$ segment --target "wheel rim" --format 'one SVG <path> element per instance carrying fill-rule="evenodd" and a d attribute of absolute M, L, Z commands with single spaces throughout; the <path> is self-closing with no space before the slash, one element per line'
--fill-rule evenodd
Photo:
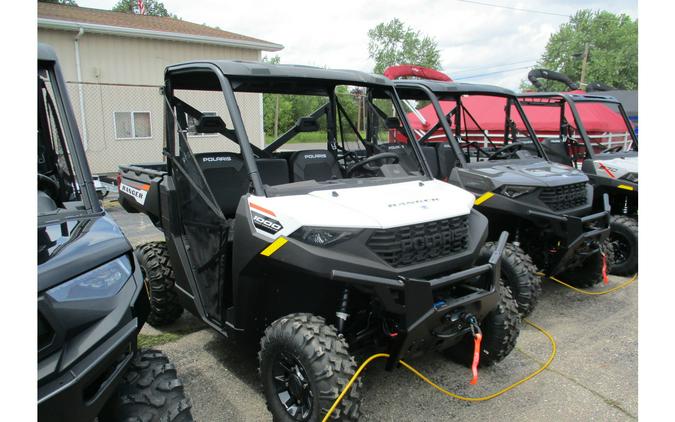
<path fill-rule="evenodd" d="M 282 352 L 278 356 L 273 365 L 273 371 L 272 375 L 276 394 L 279 400 L 286 411 L 294 420 L 301 421 L 307 421 L 312 413 L 312 407 L 313 397 L 308 376 L 303 366 L 297 358 L 286 353 Z"/>
<path fill-rule="evenodd" d="M 631 253 L 631 246 L 629 241 L 623 236 L 615 234 L 610 235 L 610 243 L 612 248 L 614 265 L 620 265 L 628 261 Z"/>

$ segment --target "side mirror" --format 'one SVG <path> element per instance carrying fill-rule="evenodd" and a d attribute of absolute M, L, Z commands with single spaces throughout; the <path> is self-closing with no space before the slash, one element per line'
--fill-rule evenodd
<path fill-rule="evenodd" d="M 316 132 L 320 130 L 320 127 L 316 119 L 309 117 L 300 117 L 296 123 L 296 127 L 298 132 Z"/>
<path fill-rule="evenodd" d="M 219 133 L 225 131 L 226 127 L 224 122 L 221 117 L 215 114 L 203 114 L 199 119 L 195 128 L 195 133 L 206 133 L 204 134 Z"/>
<path fill-rule="evenodd" d="M 385 119 L 385 125 L 387 129 L 399 129 L 401 128 L 401 124 L 400 120 L 396 117 L 389 117 Z"/>

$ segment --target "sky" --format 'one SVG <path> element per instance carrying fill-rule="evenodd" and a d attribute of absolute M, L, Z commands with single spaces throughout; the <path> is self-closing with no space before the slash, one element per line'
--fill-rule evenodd
<path fill-rule="evenodd" d="M 236 1 L 200 0 L 164 0 L 164 4 L 168 11 L 187 21 L 219 27 L 225 30 L 284 45 L 284 49 L 275 53 L 262 53 L 270 56 L 278 54 L 282 63 L 313 65 L 331 68 L 345 68 L 371 72 L 375 62 L 368 57 L 368 30 L 380 23 L 396 18 L 436 40 L 441 53 L 442 70 L 456 80 L 479 83 L 486 83 L 516 89 L 543 52 L 549 37 L 578 9 L 606 10 L 616 13 L 625 13 L 636 19 L 638 13 L 637 0 L 525 0 L 519 1 L 497 0 L 425 0 L 391 1 L 373 0 L 366 1 L 344 0 L 337 2 L 293 0 L 240 0 Z M 115 4 L 116 0 L 76 0 L 79 6 L 109 9 Z"/>

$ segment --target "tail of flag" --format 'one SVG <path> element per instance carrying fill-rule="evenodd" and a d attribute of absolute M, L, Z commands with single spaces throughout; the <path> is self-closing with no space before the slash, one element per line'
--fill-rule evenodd
<path fill-rule="evenodd" d="M 137 1 L 138 5 L 138 8 L 139 14 L 144 15 L 146 15 L 147 14 L 145 6 L 143 2 L 143 0 L 139 0 Z"/>

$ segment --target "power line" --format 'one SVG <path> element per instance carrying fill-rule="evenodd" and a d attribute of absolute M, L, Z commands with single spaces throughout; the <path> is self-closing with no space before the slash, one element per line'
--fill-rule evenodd
<path fill-rule="evenodd" d="M 516 62 L 498 64 L 487 66 L 483 65 L 474 67 L 467 68 L 451 69 L 447 70 L 448 73 L 453 73 L 455 72 L 460 73 L 468 71 L 482 70 L 502 67 L 520 64 L 527 63 L 534 63 L 539 59 L 527 59 L 529 60 L 524 60 Z"/>
<path fill-rule="evenodd" d="M 460 80 L 471 79 L 498 74 L 510 72 L 518 70 L 528 69 L 532 66 L 525 66 L 521 67 L 509 69 L 498 71 L 485 73 L 474 75 L 457 78 L 453 78 L 453 80 Z"/>
<path fill-rule="evenodd" d="M 482 2 L 469 0 L 457 0 L 455 1 L 474 4 L 484 6 L 493 7 L 511 10 L 532 13 L 556 16 L 567 17 L 567 18 L 571 17 L 570 15 L 558 13 L 544 11 L 531 9 L 521 8 L 514 7 Z"/>

